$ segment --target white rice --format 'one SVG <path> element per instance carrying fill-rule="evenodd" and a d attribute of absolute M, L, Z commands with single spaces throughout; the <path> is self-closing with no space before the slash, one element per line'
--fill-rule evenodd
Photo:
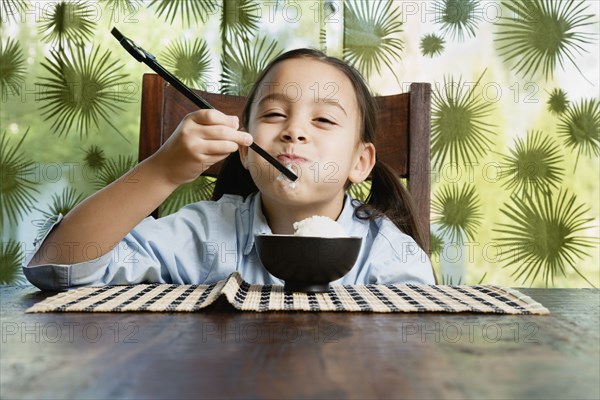
<path fill-rule="evenodd" d="M 276 180 L 280 181 L 281 180 L 287 181 L 287 185 L 289 189 L 295 189 L 297 185 L 297 183 L 299 179 L 295 181 L 290 180 L 287 176 L 280 172 L 281 173 L 277 176 Z M 290 163 L 286 165 L 286 168 L 292 172 L 292 173 L 297 174 L 292 168 L 292 164 Z"/>
<path fill-rule="evenodd" d="M 313 216 L 292 224 L 295 230 L 294 236 L 326 237 L 330 238 L 341 237 L 348 237 L 348 235 L 340 224 L 328 217 L 324 216 Z"/>

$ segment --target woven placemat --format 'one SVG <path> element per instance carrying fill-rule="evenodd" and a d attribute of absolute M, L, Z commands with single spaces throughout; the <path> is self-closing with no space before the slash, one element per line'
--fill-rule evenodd
<path fill-rule="evenodd" d="M 223 295 L 231 305 L 239 310 L 254 311 L 340 311 L 363 312 L 468 312 L 514 314 L 549 314 L 548 310 L 539 303 L 516 290 L 490 285 L 464 286 L 397 284 L 393 285 L 332 285 L 330 292 L 313 294 L 284 291 L 282 285 L 249 285 L 236 271 L 226 279 L 210 285 L 144 284 L 121 286 L 86 287 L 64 292 L 48 298 L 29 308 L 26 312 L 135 312 L 139 311 L 158 312 L 195 312 L 207 307 Z"/>

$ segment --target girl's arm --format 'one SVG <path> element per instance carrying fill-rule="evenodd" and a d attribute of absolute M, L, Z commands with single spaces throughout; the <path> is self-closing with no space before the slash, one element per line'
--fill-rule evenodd
<path fill-rule="evenodd" d="M 48 264 L 72 264 L 90 260 L 99 254 L 86 255 L 82 250 L 93 244 L 95 248 L 101 247 L 101 255 L 106 254 L 128 234 L 132 229 L 155 209 L 180 185 L 192 181 L 212 165 L 238 149 L 240 145 L 249 146 L 252 142 L 252 137 L 248 133 L 237 131 L 239 123 L 237 117 L 228 116 L 216 110 L 200 110 L 186 116 L 173 134 L 160 150 L 114 182 L 88 198 L 67 214 L 46 238 L 29 266 Z"/>

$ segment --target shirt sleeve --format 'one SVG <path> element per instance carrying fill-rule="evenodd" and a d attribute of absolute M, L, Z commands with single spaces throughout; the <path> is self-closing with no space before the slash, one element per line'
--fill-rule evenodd
<path fill-rule="evenodd" d="M 34 285 L 43 290 L 64 290 L 84 286 L 119 285 L 145 283 L 202 283 L 218 260 L 217 253 L 214 248 L 215 244 L 209 240 L 206 235 L 214 221 L 215 210 L 208 210 L 200 206 L 188 206 L 175 214 L 158 219 L 149 216 L 141 222 L 120 242 L 108 253 L 85 262 L 70 264 L 48 264 L 29 266 L 46 237 L 38 243 L 33 252 L 23 263 L 23 271 L 26 278 Z M 79 244 L 87 254 L 100 253 L 98 244 Z M 62 219 L 62 215 L 49 231 L 55 228 Z"/>
<path fill-rule="evenodd" d="M 401 232 L 394 226 L 390 226 L 391 222 L 386 221 L 381 228 L 371 250 L 371 256 L 369 279 L 369 283 L 378 284 L 395 284 L 402 283 L 425 284 L 435 284 L 432 264 L 426 252 L 422 249 L 418 245 L 412 237 Z"/>

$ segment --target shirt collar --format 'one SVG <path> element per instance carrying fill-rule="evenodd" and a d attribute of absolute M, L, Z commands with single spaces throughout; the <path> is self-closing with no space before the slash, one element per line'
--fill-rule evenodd
<path fill-rule="evenodd" d="M 273 234 L 263 213 L 260 192 L 252 194 L 251 204 L 249 208 L 251 214 L 250 218 L 251 222 L 251 227 L 244 249 L 244 255 L 248 255 L 252 250 L 255 240 L 255 235 L 264 234 Z M 354 207 L 353 202 L 357 201 L 347 194 L 344 197 L 344 203 L 342 211 L 337 220 L 347 231 L 348 235 L 352 236 L 365 237 L 368 229 L 368 223 L 365 221 L 357 220 L 354 216 Z"/>

